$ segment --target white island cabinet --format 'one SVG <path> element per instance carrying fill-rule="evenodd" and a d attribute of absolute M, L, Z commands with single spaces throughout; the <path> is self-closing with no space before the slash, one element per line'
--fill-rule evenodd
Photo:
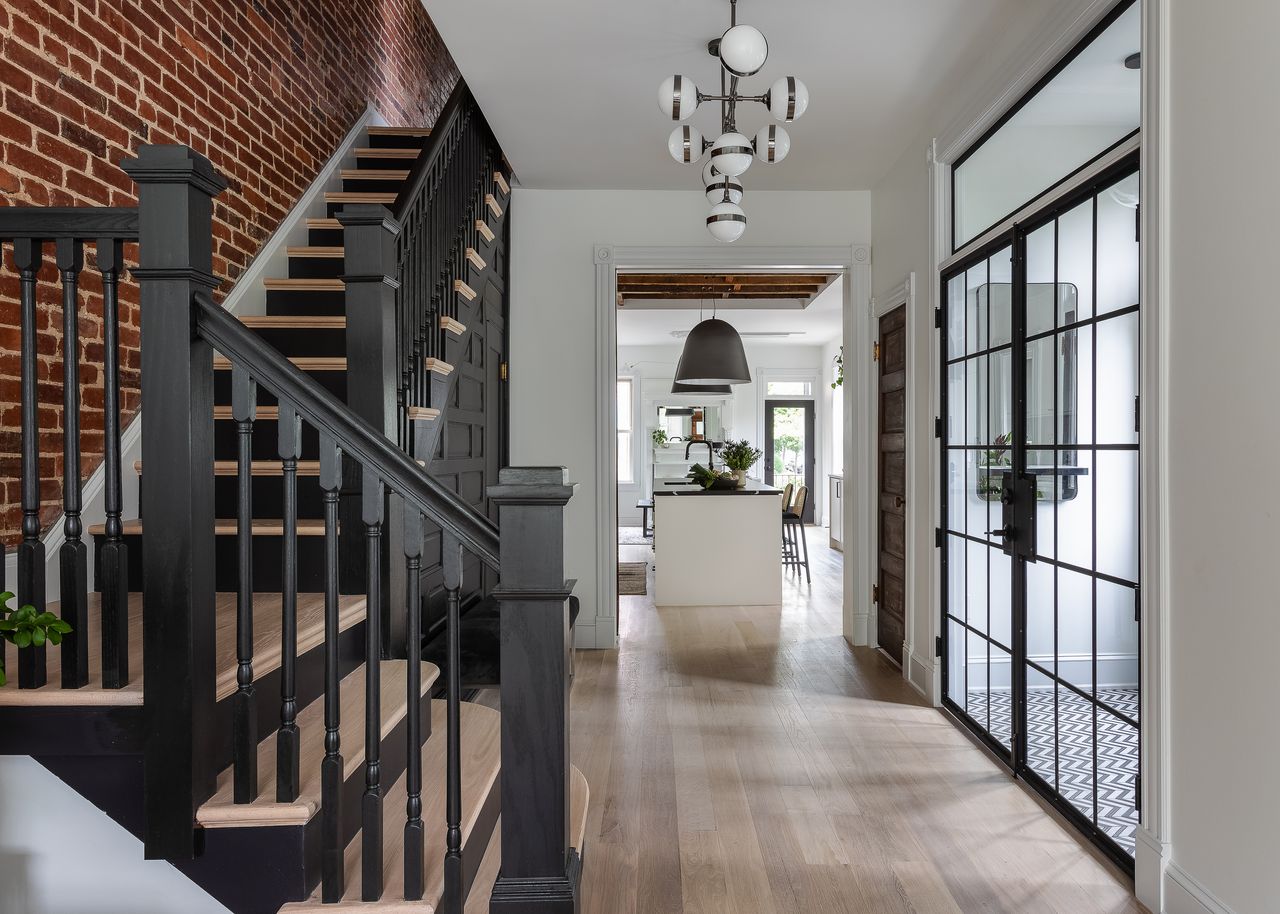
<path fill-rule="evenodd" d="M 749 479 L 744 488 L 729 490 L 706 490 L 683 481 L 655 478 L 655 604 L 666 606 L 780 605 L 782 597 L 781 538 L 781 490 Z"/>

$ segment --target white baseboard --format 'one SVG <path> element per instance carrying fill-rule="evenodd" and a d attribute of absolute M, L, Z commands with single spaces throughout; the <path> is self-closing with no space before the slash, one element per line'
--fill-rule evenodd
<path fill-rule="evenodd" d="M 227 310 L 242 315 L 265 314 L 266 293 L 262 280 L 272 276 L 287 276 L 287 247 L 305 245 L 307 240 L 306 218 L 324 213 L 324 192 L 341 188 L 341 169 L 355 166 L 354 150 L 361 142 L 369 126 L 384 126 L 388 122 L 370 105 L 352 126 L 339 147 L 235 284 L 223 302 Z M 140 510 L 138 478 L 132 467 L 142 458 L 142 413 L 140 409 L 121 432 L 122 502 L 124 519 L 137 518 Z M 42 537 L 46 552 L 46 601 L 53 602 L 60 599 L 60 569 L 58 551 L 65 541 L 63 514 Z M 82 518 L 85 527 L 105 521 L 105 467 L 100 464 L 82 486 Z M 17 579 L 17 554 L 10 549 L 5 556 L 5 582 L 12 588 Z M 91 541 L 89 545 L 88 582 L 91 592 L 95 586 Z M 129 582 L 132 589 L 140 588 L 142 582 Z"/>
<path fill-rule="evenodd" d="M 1164 909 L 1159 914 L 1234 914 L 1236 913 L 1174 861 L 1169 860 L 1166 870 L 1164 892 Z"/>
<path fill-rule="evenodd" d="M 849 639 L 854 646 L 867 646 L 872 644 L 871 637 L 871 617 L 869 613 L 861 612 L 854 612 L 851 618 L 851 630 L 849 634 Z"/>
<path fill-rule="evenodd" d="M 911 651 L 908 656 L 908 665 L 907 678 L 909 683 L 922 695 L 933 702 L 933 686 L 937 658 L 927 657 L 922 657 Z"/>
<path fill-rule="evenodd" d="M 1169 843 L 1162 841 L 1144 827 L 1138 827 L 1135 836 L 1135 894 L 1138 900 L 1152 912 L 1165 912 L 1165 881 L 1171 848 Z"/>

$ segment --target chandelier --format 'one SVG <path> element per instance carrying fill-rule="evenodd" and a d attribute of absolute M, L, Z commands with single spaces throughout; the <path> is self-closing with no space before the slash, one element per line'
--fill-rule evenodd
<path fill-rule="evenodd" d="M 693 125 L 677 126 L 668 139 L 668 150 L 677 163 L 690 164 L 700 161 L 709 149 L 711 154 L 702 174 L 706 198 L 711 207 L 706 221 L 709 232 L 720 242 L 734 242 L 746 231 L 747 217 L 741 206 L 744 190 L 742 176 L 755 158 L 766 164 L 781 162 L 790 151 L 790 136 L 783 127 L 773 124 L 761 128 L 751 140 L 738 130 L 736 119 L 738 102 L 755 102 L 765 105 L 776 120 L 788 124 L 804 114 L 809 102 L 808 88 L 798 79 L 789 75 L 775 80 L 766 94 L 755 96 L 739 94 L 739 79 L 756 75 L 766 62 L 769 47 L 763 34 L 753 26 L 737 24 L 736 0 L 731 0 L 730 28 L 719 38 L 708 42 L 708 52 L 720 61 L 720 95 L 705 95 L 688 76 L 676 75 L 664 80 L 659 89 L 659 104 L 665 115 L 678 122 L 690 118 L 704 101 L 720 102 L 720 133 L 712 143 Z"/>

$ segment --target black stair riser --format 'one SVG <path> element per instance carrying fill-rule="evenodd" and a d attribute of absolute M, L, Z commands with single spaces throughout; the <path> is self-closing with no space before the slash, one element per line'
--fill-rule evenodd
<path fill-rule="evenodd" d="M 404 179 L 343 179 L 343 190 L 347 192 L 383 192 L 398 193 L 404 183 Z M 412 165 L 412 160 L 406 160 L 400 167 L 388 169 L 407 171 Z"/>
<path fill-rule="evenodd" d="M 368 147 L 376 149 L 394 148 L 399 149 L 409 148 L 414 149 L 421 149 L 428 139 L 429 135 L 399 135 L 375 134 L 368 137 Z"/>
<path fill-rule="evenodd" d="M 288 272 L 289 278 L 299 279 L 340 278 L 343 273 L 344 258 L 330 257 L 307 257 L 291 256 L 288 261 L 289 267 Z"/>
<path fill-rule="evenodd" d="M 266 312 L 270 315 L 304 316 L 315 315 L 345 315 L 345 291 L 305 291 L 271 289 L 267 291 Z"/>
<path fill-rule="evenodd" d="M 281 536 L 257 534 L 253 537 L 254 589 L 259 592 L 282 592 Z M 320 536 L 298 536 L 298 592 L 324 592 L 324 538 Z M 220 592 L 236 593 L 238 587 L 238 567 L 237 538 L 235 534 L 215 535 L 215 589 Z M 124 537 L 128 546 L 129 582 L 143 582 L 142 536 L 129 534 Z M 351 582 L 341 581 L 340 585 L 344 593 L 363 592 L 363 582 Z M 95 536 L 95 550 L 100 549 L 103 537 Z"/>
<path fill-rule="evenodd" d="M 343 232 L 340 228 L 336 229 L 317 229 L 313 228 L 308 230 L 308 245 L 320 247 L 336 247 L 343 246 Z"/>
<path fill-rule="evenodd" d="M 251 487 L 253 512 L 256 517 L 279 518 L 283 516 L 283 480 L 281 476 L 268 476 L 258 475 L 252 477 Z M 297 480 L 297 516 L 301 519 L 323 519 L 323 494 L 319 487 L 319 477 L 298 475 Z M 217 517 L 235 517 L 237 511 L 239 484 L 238 476 L 215 476 L 214 487 L 214 510 Z"/>
<path fill-rule="evenodd" d="M 278 427 L 275 418 L 259 418 L 254 422 L 252 440 L 252 459 L 279 461 Z M 238 460 L 238 436 L 237 423 L 230 419 L 216 419 L 214 425 L 214 445 L 215 461 Z M 318 433 L 315 428 L 303 423 L 301 460 L 318 460 L 319 454 Z"/>
<path fill-rule="evenodd" d="M 396 157 L 362 157 L 358 160 L 357 169 L 362 170 L 391 171 L 408 171 L 412 169 L 415 159 Z"/>
<path fill-rule="evenodd" d="M 346 356 L 346 333 L 344 328 L 311 328 L 286 327 L 282 328 L 256 328 L 254 333 L 288 357 L 312 356 L 341 357 Z"/>
<path fill-rule="evenodd" d="M 346 397 L 346 371 L 308 371 L 312 378 L 323 387 L 345 403 Z M 216 370 L 214 374 L 214 402 L 218 405 L 232 405 L 232 372 L 228 370 Z M 277 397 L 259 384 L 257 391 L 257 405 L 262 406 L 277 406 Z"/>

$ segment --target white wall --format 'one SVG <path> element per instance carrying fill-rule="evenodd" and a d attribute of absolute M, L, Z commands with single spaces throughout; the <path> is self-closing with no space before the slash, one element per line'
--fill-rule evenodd
<path fill-rule="evenodd" d="M 1167 0 L 1170 19 L 1170 116 L 1169 282 L 1163 296 L 1169 318 L 1168 461 L 1170 558 L 1168 608 L 1171 619 L 1172 840 L 1175 877 L 1190 876 L 1228 909 L 1244 914 L 1280 911 L 1276 864 L 1280 857 L 1280 783 L 1273 774 L 1280 754 L 1280 716 L 1275 701 L 1274 670 L 1280 623 L 1275 570 L 1280 494 L 1265 466 L 1250 466 L 1248 455 L 1280 452 L 1275 392 L 1280 389 L 1280 312 L 1275 305 L 1275 250 L 1280 240 L 1273 203 L 1280 197 L 1274 154 L 1280 138 L 1275 99 L 1280 70 L 1273 37 L 1280 32 L 1280 6 L 1270 0 L 1240 0 L 1224 5 L 1192 0 Z M 1180 888 L 1168 898 L 1169 914 L 1202 914 L 1204 907 Z M 1222 433 L 1249 442 L 1235 455 L 1223 451 Z"/>
<path fill-rule="evenodd" d="M 566 555 L 567 575 L 577 579 L 585 619 L 596 615 L 595 541 L 598 536 L 613 537 L 613 531 L 596 531 L 596 499 L 613 495 L 596 491 L 594 460 L 596 446 L 610 431 L 596 427 L 594 382 L 596 334 L 594 244 L 675 245 L 708 245 L 705 223 L 706 201 L 691 183 L 689 191 L 532 190 L 516 188 L 512 205 L 511 404 L 511 457 L 514 464 L 566 465 L 579 487 L 567 514 Z M 871 234 L 869 192 L 756 192 L 745 205 L 751 221 L 742 243 L 753 245 L 864 245 Z"/>
<path fill-rule="evenodd" d="M 228 914 L 227 910 L 166 861 L 145 861 L 142 843 L 30 757 L 0 757 L 0 834 L 0 911 L 9 914 Z"/>

